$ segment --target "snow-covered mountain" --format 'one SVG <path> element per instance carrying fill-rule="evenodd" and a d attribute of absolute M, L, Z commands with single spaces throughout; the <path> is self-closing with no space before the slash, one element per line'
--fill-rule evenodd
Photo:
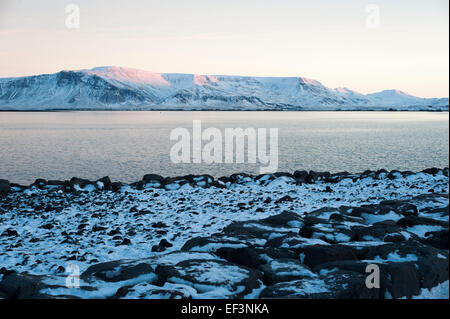
<path fill-rule="evenodd" d="M 0 78 L 0 109 L 5 110 L 91 109 L 112 109 L 167 110 L 171 109 L 256 110 L 278 109 L 283 110 L 383 110 L 389 109 L 402 110 L 448 110 L 449 98 L 419 98 L 397 90 L 390 90 L 364 95 L 346 88 L 329 89 L 316 80 L 299 77 L 263 77 L 156 73 L 135 69 L 119 67 L 100 67 L 88 70 L 66 71 L 50 74 L 13 78 Z"/>

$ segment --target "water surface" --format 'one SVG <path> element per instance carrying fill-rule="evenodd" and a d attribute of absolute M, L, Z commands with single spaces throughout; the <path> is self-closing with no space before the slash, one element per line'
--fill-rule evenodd
<path fill-rule="evenodd" d="M 291 172 L 300 169 L 335 172 L 340 171 L 360 172 L 369 169 L 374 170 L 383 168 L 415 171 L 430 167 L 447 167 L 449 162 L 449 112 L 436 113 L 424 112 L 174 112 L 86 111 L 82 112 L 0 112 L 0 178 L 24 184 L 33 182 L 36 178 L 55 179 L 68 179 L 74 176 L 93 179 L 108 175 L 114 180 L 129 182 L 139 180 L 145 173 L 154 173 L 169 176 L 192 174 L 210 174 L 217 177 L 237 172 L 258 173 L 260 164 L 172 164 L 168 152 L 174 143 L 169 140 L 170 131 L 178 126 L 192 130 L 192 120 L 201 120 L 203 128 L 216 127 L 220 129 L 240 127 L 268 128 L 275 127 L 279 128 L 279 171 Z"/>

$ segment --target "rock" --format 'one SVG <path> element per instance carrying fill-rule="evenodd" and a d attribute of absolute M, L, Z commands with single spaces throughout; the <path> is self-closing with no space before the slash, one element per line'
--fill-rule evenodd
<path fill-rule="evenodd" d="M 374 260 L 380 262 L 384 260 L 388 261 L 403 262 L 410 262 L 418 266 L 416 267 L 420 281 L 420 288 L 425 288 L 429 289 L 448 279 L 449 275 L 449 266 L 448 251 L 434 248 L 413 240 L 411 241 L 396 243 L 391 243 L 379 246 L 365 247 L 360 253 L 360 259 L 369 260 Z"/>
<path fill-rule="evenodd" d="M 404 216 L 408 216 L 412 215 L 417 216 L 418 212 L 418 211 L 417 207 L 413 204 L 407 201 L 399 200 L 386 200 L 381 202 L 380 201 L 380 205 L 386 206 L 390 206 L 394 211 L 403 215 Z"/>
<path fill-rule="evenodd" d="M 130 285 L 126 286 L 125 286 L 118 288 L 116 292 L 112 298 L 115 299 L 122 298 L 126 296 L 130 291 L 133 291 L 132 286 Z"/>
<path fill-rule="evenodd" d="M 254 248 L 249 247 L 239 248 L 223 247 L 218 249 L 215 253 L 217 255 L 221 258 L 233 263 L 256 269 L 262 264 L 267 262 L 256 252 Z"/>
<path fill-rule="evenodd" d="M 299 228 L 304 222 L 302 218 L 298 215 L 292 212 L 286 211 L 285 211 L 280 214 L 271 216 L 260 220 L 259 223 L 264 224 L 275 227 L 290 227 Z"/>
<path fill-rule="evenodd" d="M 142 181 L 146 184 L 150 182 L 154 182 L 155 181 L 160 183 L 161 184 L 163 183 L 164 179 L 162 176 L 155 174 L 147 174 L 143 177 Z"/>
<path fill-rule="evenodd" d="M 450 230 L 446 229 L 445 230 L 433 232 L 429 232 L 425 233 L 425 238 L 420 238 L 419 241 L 424 244 L 432 246 L 436 248 L 441 249 L 449 250 L 449 231 Z"/>
<path fill-rule="evenodd" d="M 263 264 L 259 268 L 262 272 L 264 276 L 264 283 L 267 285 L 272 285 L 279 282 L 287 281 L 291 281 L 299 279 L 308 278 L 313 278 L 317 276 L 306 266 L 302 265 L 297 259 L 276 259 Z"/>
<path fill-rule="evenodd" d="M 131 240 L 127 238 L 122 239 L 124 240 L 117 246 L 128 245 L 132 244 L 131 243 Z"/>
<path fill-rule="evenodd" d="M 115 192 L 119 192 L 121 189 L 123 184 L 120 182 L 112 182 L 111 185 L 112 190 Z"/>
<path fill-rule="evenodd" d="M 307 221 L 303 227 L 299 230 L 299 235 L 306 238 L 310 238 L 319 239 L 332 244 L 342 242 L 349 242 L 355 238 L 355 232 L 343 223 L 332 221 L 334 222 L 330 222 L 326 221 L 313 217 L 308 217 L 304 219 Z"/>
<path fill-rule="evenodd" d="M 46 224 L 45 224 L 41 226 L 40 227 L 40 228 L 48 230 L 52 229 L 54 226 L 53 224 L 48 223 Z"/>
<path fill-rule="evenodd" d="M 212 236 L 208 237 L 195 237 L 189 240 L 182 246 L 181 251 L 201 251 L 214 252 L 223 247 L 230 247 L 237 248 L 246 247 L 247 245 L 244 241 L 240 241 L 236 238 L 237 239 L 224 239 L 223 236 Z"/>
<path fill-rule="evenodd" d="M 10 184 L 8 180 L 0 179 L 0 194 L 5 194 L 9 192 L 10 190 Z"/>
<path fill-rule="evenodd" d="M 12 236 L 16 237 L 20 235 L 19 234 L 16 230 L 12 228 L 9 228 L 7 229 L 3 232 L 1 236 L 9 237 Z"/>
<path fill-rule="evenodd" d="M 192 260 L 186 260 L 178 263 L 172 266 L 159 265 L 156 269 L 156 273 L 158 276 L 158 284 L 162 285 L 167 282 L 176 283 L 182 282 L 187 283 L 193 287 L 201 287 L 201 292 L 211 298 L 220 296 L 230 298 L 241 298 L 262 285 L 262 274 L 258 271 L 219 260 L 211 260 L 196 259 Z"/>
<path fill-rule="evenodd" d="M 392 234 L 388 234 L 382 239 L 386 242 L 392 242 L 394 243 L 406 241 L 407 239 L 403 234 L 399 233 L 394 233 Z"/>
<path fill-rule="evenodd" d="M 422 170 L 422 172 L 427 174 L 434 175 L 438 174 L 440 171 L 440 169 L 433 167 L 435 168 L 429 168 Z"/>
<path fill-rule="evenodd" d="M 395 233 L 398 234 L 402 229 L 397 223 L 391 220 L 387 220 L 375 223 L 371 226 L 367 227 L 354 227 L 355 232 L 356 236 L 355 241 L 364 241 L 379 240 L 383 241 L 387 235 Z"/>
<path fill-rule="evenodd" d="M 54 186 L 62 186 L 64 185 L 64 181 L 56 180 L 48 180 L 47 183 L 47 185 Z"/>
<path fill-rule="evenodd" d="M 286 202 L 292 202 L 293 200 L 289 195 L 285 195 L 287 196 L 284 196 L 281 198 L 275 201 L 275 204 L 278 204 Z"/>
<path fill-rule="evenodd" d="M 162 252 L 166 250 L 166 247 L 158 245 L 153 245 L 151 251 L 154 252 Z"/>
<path fill-rule="evenodd" d="M 86 179 L 76 178 L 78 177 L 73 177 L 69 182 L 70 187 L 75 190 L 77 189 L 77 187 L 82 189 L 83 188 L 87 185 L 89 184 L 93 184 L 88 180 Z"/>
<path fill-rule="evenodd" d="M 157 223 L 153 223 L 152 226 L 154 228 L 166 228 L 168 227 L 165 223 L 161 222 L 155 222 Z"/>
<path fill-rule="evenodd" d="M 112 185 L 110 178 L 107 176 L 105 176 L 95 182 L 95 183 L 97 186 L 97 188 L 108 190 L 111 189 L 111 185 Z"/>
<path fill-rule="evenodd" d="M 31 185 L 33 185 L 39 188 L 40 189 L 44 189 L 47 184 L 47 181 L 44 179 L 36 179 L 34 183 Z"/>
<path fill-rule="evenodd" d="M 164 248 L 169 248 L 173 246 L 173 244 L 169 242 L 165 239 L 162 239 L 159 244 L 159 246 L 166 247 Z"/>
<path fill-rule="evenodd" d="M 294 176 L 295 180 L 299 183 L 306 183 L 307 180 L 309 180 L 309 176 L 308 172 L 303 170 L 304 171 L 296 171 L 294 172 Z"/>
<path fill-rule="evenodd" d="M 5 275 L 0 283 L 0 297 L 10 299 L 29 299 L 38 298 L 41 296 L 39 292 L 42 286 L 38 278 L 39 277 L 23 274 L 12 273 Z"/>
<path fill-rule="evenodd" d="M 265 288 L 260 294 L 259 298 L 285 298 L 312 299 L 379 299 L 379 289 L 368 289 L 365 285 L 365 275 L 354 272 L 346 271 L 335 271 L 323 276 L 312 278 L 303 278 L 298 280 L 286 282 L 281 282 Z"/>
<path fill-rule="evenodd" d="M 403 176 L 403 175 L 400 171 L 396 170 L 392 170 L 392 172 L 391 170 L 387 176 L 390 180 L 399 179 L 397 178 L 402 178 Z"/>
<path fill-rule="evenodd" d="M 419 225 L 434 226 L 440 226 L 445 228 L 449 228 L 448 221 L 443 221 L 425 217 L 413 216 L 407 216 L 397 221 L 397 225 L 404 227 L 411 227 Z"/>
<path fill-rule="evenodd" d="M 136 278 L 143 275 L 149 275 L 150 281 L 151 282 L 157 279 L 152 268 L 149 264 L 141 262 L 135 261 L 127 261 L 117 260 L 119 261 L 114 261 L 97 264 L 93 265 L 89 267 L 81 274 L 80 279 L 90 282 L 94 281 L 96 278 L 108 282 L 118 282 L 131 279 Z"/>
<path fill-rule="evenodd" d="M 102 226 L 98 225 L 94 225 L 92 228 L 92 232 L 98 232 L 107 230 L 107 227 Z"/>
<path fill-rule="evenodd" d="M 350 247 L 338 245 L 310 245 L 312 246 L 307 246 L 300 249 L 300 254 L 302 261 L 302 263 L 312 268 L 318 265 L 325 263 L 334 261 L 349 260 L 356 260 L 358 259 L 353 249 Z"/>
<path fill-rule="evenodd" d="M 418 273 L 414 264 L 410 262 L 396 262 L 378 263 L 370 261 L 360 261 L 348 260 L 346 261 L 339 261 L 322 264 L 314 268 L 313 271 L 317 273 L 327 273 L 339 270 L 354 272 L 367 277 L 371 271 L 366 272 L 367 266 L 370 264 L 374 264 L 378 266 L 380 270 L 380 288 L 379 290 L 380 298 L 385 298 L 391 296 L 394 298 L 411 297 L 420 293 L 420 282 Z"/>

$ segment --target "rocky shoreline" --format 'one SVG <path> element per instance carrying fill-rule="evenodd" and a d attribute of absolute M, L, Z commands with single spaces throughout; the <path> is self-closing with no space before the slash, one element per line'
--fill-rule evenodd
<path fill-rule="evenodd" d="M 152 174 L 145 175 L 142 180 L 131 184 L 113 182 L 107 177 L 94 181 L 78 178 L 65 181 L 50 181 L 39 179 L 27 187 L 0 179 L 0 298 L 377 298 L 409 298 L 421 295 L 443 285 L 448 287 L 449 249 L 448 237 L 449 207 L 449 169 L 430 168 L 418 173 L 380 170 L 363 172 L 359 174 L 298 171 L 254 176 L 242 173 L 216 179 L 208 175 L 191 175 L 171 178 Z M 367 264 L 377 264 L 380 269 L 380 288 L 366 288 Z M 66 286 L 68 264 L 80 269 L 80 288 L 70 288 Z"/>
<path fill-rule="evenodd" d="M 130 187 L 140 190 L 147 188 L 163 188 L 167 190 L 174 190 L 186 184 L 195 187 L 210 187 L 227 188 L 234 184 L 240 184 L 252 182 L 256 182 L 263 186 L 269 182 L 277 178 L 282 177 L 293 179 L 297 185 L 305 184 L 313 184 L 317 182 L 321 182 L 334 184 L 346 179 L 350 179 L 354 182 L 367 178 L 382 179 L 387 178 L 392 180 L 417 174 L 411 171 L 402 171 L 396 170 L 388 171 L 384 169 L 375 171 L 367 170 L 362 173 L 350 173 L 345 171 L 336 173 L 308 171 L 304 170 L 292 173 L 280 172 L 272 174 L 266 174 L 254 175 L 243 173 L 238 173 L 221 177 L 216 180 L 210 175 L 190 175 L 171 177 L 166 177 L 156 174 L 147 174 L 143 176 L 142 180 L 129 184 L 118 181 L 112 182 L 108 176 L 102 178 L 94 181 L 82 178 L 74 177 L 69 180 L 47 180 L 39 178 L 29 185 L 22 185 L 14 183 L 4 179 L 0 179 L 0 194 L 5 194 L 11 191 L 12 192 L 22 191 L 35 188 L 57 191 L 72 192 L 100 190 L 109 191 L 120 191 L 122 187 Z M 449 175 L 449 167 L 443 169 L 437 168 L 431 168 L 425 169 L 420 172 L 431 175 L 444 174 L 447 178 Z"/>

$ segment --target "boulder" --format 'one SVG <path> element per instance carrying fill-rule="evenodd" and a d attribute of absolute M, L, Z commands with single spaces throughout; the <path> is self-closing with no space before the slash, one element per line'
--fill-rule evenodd
<path fill-rule="evenodd" d="M 85 271 L 81 274 L 80 278 L 88 282 L 92 282 L 96 278 L 108 282 L 117 282 L 131 279 L 136 278 L 142 275 L 148 275 L 156 281 L 156 277 L 152 268 L 149 264 L 143 262 L 135 261 L 128 261 L 118 260 L 114 261 L 96 264 L 91 266 Z"/>
<path fill-rule="evenodd" d="M 301 264 L 298 259 L 291 259 L 283 258 L 281 259 L 275 259 L 261 265 L 259 268 L 263 274 L 264 278 L 264 283 L 267 285 L 272 285 L 279 282 L 291 281 L 306 278 L 313 278 L 317 276 L 306 266 Z"/>
<path fill-rule="evenodd" d="M 262 264 L 267 262 L 256 252 L 254 248 L 250 247 L 239 248 L 223 247 L 216 250 L 215 254 L 221 258 L 233 263 L 256 269 Z"/>
<path fill-rule="evenodd" d="M 420 288 L 425 288 L 429 289 L 449 279 L 449 259 L 448 251 L 439 249 L 426 245 L 414 240 L 409 241 L 398 243 L 390 243 L 378 246 L 364 247 L 359 253 L 359 258 L 365 260 L 371 260 L 375 263 L 404 262 L 409 262 L 415 265 L 420 281 Z"/>
<path fill-rule="evenodd" d="M 301 299 L 377 299 L 381 296 L 379 289 L 370 289 L 365 286 L 365 276 L 356 272 L 338 270 L 322 276 L 318 276 L 314 278 L 303 278 L 298 280 L 278 283 L 264 289 L 260 294 L 260 298 L 279 298 L 288 299 L 292 298 Z"/>
<path fill-rule="evenodd" d="M 14 273 L 10 273 L 8 274 L 4 274 L 3 278 L 0 282 L 0 297 L 8 299 L 27 299 L 40 298 L 41 296 L 39 292 L 43 285 L 40 283 L 39 277 L 30 275 Z"/>
<path fill-rule="evenodd" d="M 311 246 L 306 246 L 300 249 L 300 256 L 302 263 L 312 268 L 318 265 L 329 262 L 333 261 L 346 260 L 357 260 L 357 257 L 352 247 L 345 246 L 341 245 L 309 245 Z"/>
<path fill-rule="evenodd" d="M 8 180 L 0 179 L 0 194 L 5 194 L 9 192 L 10 190 L 10 184 Z"/>
<path fill-rule="evenodd" d="M 241 298 L 256 289 L 261 287 L 262 283 L 262 274 L 258 271 L 219 260 L 209 260 L 195 259 L 183 261 L 171 266 L 160 265 L 155 269 L 158 276 L 158 284 L 163 286 L 165 282 L 178 283 L 182 282 L 191 286 L 201 292 L 207 297 L 212 297 Z"/>

